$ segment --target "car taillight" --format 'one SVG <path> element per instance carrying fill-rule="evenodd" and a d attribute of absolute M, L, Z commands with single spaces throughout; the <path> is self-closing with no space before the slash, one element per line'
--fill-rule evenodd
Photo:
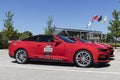
<path fill-rule="evenodd" d="M 13 41 L 8 41 L 8 45 L 10 45 L 12 42 Z"/>
<path fill-rule="evenodd" d="M 13 41 L 8 41 L 9 44 L 13 43 L 11 42 Z"/>
<path fill-rule="evenodd" d="M 8 41 L 9 45 L 11 44 L 16 45 L 16 41 L 14 40 L 10 40 L 12 41 Z"/>

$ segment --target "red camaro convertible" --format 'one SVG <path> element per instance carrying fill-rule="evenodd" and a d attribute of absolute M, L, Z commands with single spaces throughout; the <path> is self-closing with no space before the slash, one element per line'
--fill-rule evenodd
<path fill-rule="evenodd" d="M 43 35 L 37 35 L 23 40 L 13 41 L 15 40 L 11 41 L 11 42 L 9 46 L 9 53 L 10 57 L 15 58 L 17 62 L 21 64 L 26 63 L 31 59 L 44 60 L 49 60 L 56 61 L 67 62 L 74 63 L 78 66 L 83 67 L 88 67 L 92 65 L 94 63 L 98 63 L 103 62 L 107 63 L 111 60 L 109 60 L 109 55 L 107 53 L 107 48 L 104 46 L 95 44 L 85 43 L 80 43 L 73 40 L 67 37 L 63 36 Z"/>

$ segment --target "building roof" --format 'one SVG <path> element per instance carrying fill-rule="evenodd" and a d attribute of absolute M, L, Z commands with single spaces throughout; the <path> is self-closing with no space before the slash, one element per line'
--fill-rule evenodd
<path fill-rule="evenodd" d="M 97 33 L 101 34 L 103 32 L 99 31 L 91 30 L 86 30 L 76 29 L 64 28 L 55 28 L 55 30 L 54 34 L 61 33 L 59 32 L 65 31 L 69 31 L 78 32 L 82 32 L 93 33 Z"/>

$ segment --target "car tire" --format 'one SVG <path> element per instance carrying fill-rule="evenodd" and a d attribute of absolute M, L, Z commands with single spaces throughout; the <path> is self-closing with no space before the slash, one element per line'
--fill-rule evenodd
<path fill-rule="evenodd" d="M 28 55 L 26 50 L 22 49 L 20 49 L 16 51 L 16 55 L 15 56 L 16 62 L 20 64 L 24 64 L 28 62 L 29 58 L 28 60 Z"/>
<path fill-rule="evenodd" d="M 93 60 L 92 56 L 90 52 L 86 50 L 81 50 L 77 52 L 74 57 L 74 61 L 76 65 L 76 66 L 81 67 L 85 67 L 83 68 L 87 67 L 90 67 L 92 65 L 93 61 Z"/>

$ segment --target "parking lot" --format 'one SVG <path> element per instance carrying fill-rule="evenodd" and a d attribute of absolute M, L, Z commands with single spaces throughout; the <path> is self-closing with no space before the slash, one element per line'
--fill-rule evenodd
<path fill-rule="evenodd" d="M 0 80 L 109 80 L 120 80 L 120 49 L 115 49 L 115 59 L 111 61 L 111 62 L 106 65 L 97 65 L 93 67 L 89 68 L 84 68 L 76 67 L 74 64 L 64 63 L 49 62 L 33 61 L 28 64 L 17 64 L 14 59 L 10 58 L 8 55 L 8 50 L 0 50 Z"/>

